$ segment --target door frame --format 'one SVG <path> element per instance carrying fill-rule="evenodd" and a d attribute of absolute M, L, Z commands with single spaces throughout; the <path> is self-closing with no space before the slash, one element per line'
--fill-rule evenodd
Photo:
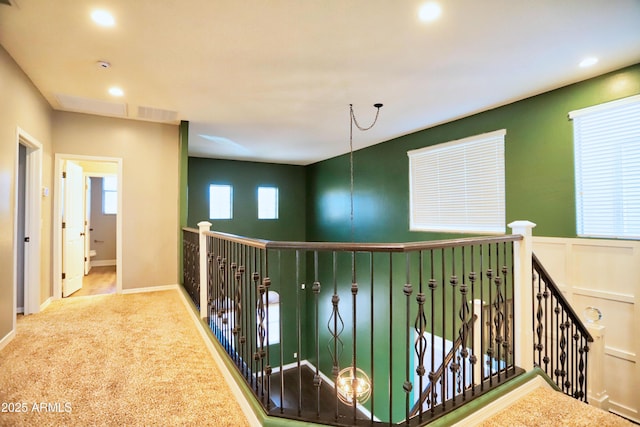
<path fill-rule="evenodd" d="M 24 259 L 24 315 L 40 312 L 41 250 L 41 234 L 42 202 L 41 198 L 42 178 L 42 144 L 21 128 L 17 126 L 16 135 L 15 182 L 18 183 L 19 165 L 19 149 L 21 144 L 26 147 L 25 200 L 25 235 L 29 237 L 29 245 L 25 246 Z M 19 210 L 17 183 L 14 198 L 14 246 L 13 251 L 14 255 L 13 270 L 14 289 L 13 298 L 13 330 L 16 326 L 17 306 L 17 276 L 18 262 L 17 258 L 18 244 L 18 229 L 17 225 Z M 43 196 L 47 192 L 43 190 Z"/>
<path fill-rule="evenodd" d="M 122 293 L 122 226 L 123 222 L 122 195 L 123 184 L 122 173 L 123 169 L 122 158 L 110 157 L 80 155 L 56 153 L 54 162 L 55 166 L 54 176 L 55 194 L 54 202 L 53 237 L 53 296 L 56 300 L 62 298 L 62 208 L 64 205 L 64 195 L 62 191 L 62 174 L 64 162 L 68 160 L 75 161 L 88 161 L 117 163 L 118 190 L 118 211 L 116 221 L 116 293 Z"/>

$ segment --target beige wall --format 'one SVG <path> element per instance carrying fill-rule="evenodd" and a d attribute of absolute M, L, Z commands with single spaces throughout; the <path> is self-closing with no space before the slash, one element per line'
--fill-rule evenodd
<path fill-rule="evenodd" d="M 123 167 L 122 183 L 123 187 L 121 215 L 123 224 L 122 284 L 123 290 L 144 287 L 178 284 L 178 253 L 179 201 L 179 150 L 178 126 L 102 117 L 66 112 L 54 112 L 53 131 L 54 149 L 56 153 L 73 155 L 121 158 Z"/>
<path fill-rule="evenodd" d="M 51 124 L 52 110 L 31 82 L 4 49 L 0 46 L 0 342 L 10 334 L 13 328 L 14 272 L 15 255 L 14 250 L 14 218 L 16 182 L 17 131 L 18 127 L 42 144 L 43 148 L 42 165 L 42 183 L 44 187 L 52 188 L 52 143 Z M 51 294 L 51 227 L 52 197 L 42 197 L 41 250 L 41 301 L 46 300 Z"/>

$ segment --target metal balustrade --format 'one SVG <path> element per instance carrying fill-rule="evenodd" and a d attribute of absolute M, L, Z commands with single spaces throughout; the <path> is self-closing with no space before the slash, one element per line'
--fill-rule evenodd
<path fill-rule="evenodd" d="M 565 298 L 556 284 L 535 255 L 532 258 L 533 267 L 532 286 L 534 302 L 534 327 L 535 331 L 534 342 L 534 363 L 545 371 L 548 375 L 564 393 L 580 400 L 587 402 L 587 364 L 589 348 L 589 344 L 593 342 L 593 338 Z"/>
<path fill-rule="evenodd" d="M 405 243 L 330 243 L 265 241 L 204 230 L 206 241 L 206 319 L 214 335 L 256 398 L 270 415 L 336 425 L 384 424 L 389 425 L 423 425 L 489 391 L 517 374 L 514 349 L 516 345 L 514 293 L 514 243 L 523 240 L 520 235 Z M 185 250 L 185 266 L 191 265 L 186 259 L 194 254 Z"/>
<path fill-rule="evenodd" d="M 185 228 L 182 233 L 183 237 L 183 278 L 182 282 L 183 286 L 198 309 L 200 306 L 200 295 L 199 246 L 199 239 L 198 230 Z"/>

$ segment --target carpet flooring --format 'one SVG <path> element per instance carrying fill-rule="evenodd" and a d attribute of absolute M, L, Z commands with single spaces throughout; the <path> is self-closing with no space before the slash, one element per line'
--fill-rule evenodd
<path fill-rule="evenodd" d="M 634 427 L 633 423 L 623 418 L 577 400 L 562 393 L 546 388 L 538 388 L 481 424 L 481 427 L 549 427 L 567 426 L 574 427 Z"/>
<path fill-rule="evenodd" d="M 225 382 L 214 360 L 204 344 L 177 291 L 164 291 L 137 294 L 97 296 L 65 299 L 52 302 L 44 312 L 18 318 L 16 337 L 0 353 L 0 426 L 6 426 L 144 426 L 194 425 L 203 426 L 247 426 L 248 422 Z"/>

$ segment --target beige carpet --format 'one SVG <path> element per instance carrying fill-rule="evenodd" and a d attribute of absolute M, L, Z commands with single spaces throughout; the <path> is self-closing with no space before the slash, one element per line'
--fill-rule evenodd
<path fill-rule="evenodd" d="M 0 426 L 87 426 L 91 425 L 166 426 L 186 425 L 211 426 L 248 426 L 247 421 L 225 382 L 176 291 L 72 298 L 53 302 L 43 313 L 19 318 L 16 338 L 0 351 Z"/>
<path fill-rule="evenodd" d="M 547 388 L 538 388 L 510 406 L 481 424 L 482 427 L 556 427 L 560 426 L 583 427 L 597 426 L 602 427 L 619 427 L 634 426 L 634 424 L 621 417 L 586 404 L 563 394 Z"/>

